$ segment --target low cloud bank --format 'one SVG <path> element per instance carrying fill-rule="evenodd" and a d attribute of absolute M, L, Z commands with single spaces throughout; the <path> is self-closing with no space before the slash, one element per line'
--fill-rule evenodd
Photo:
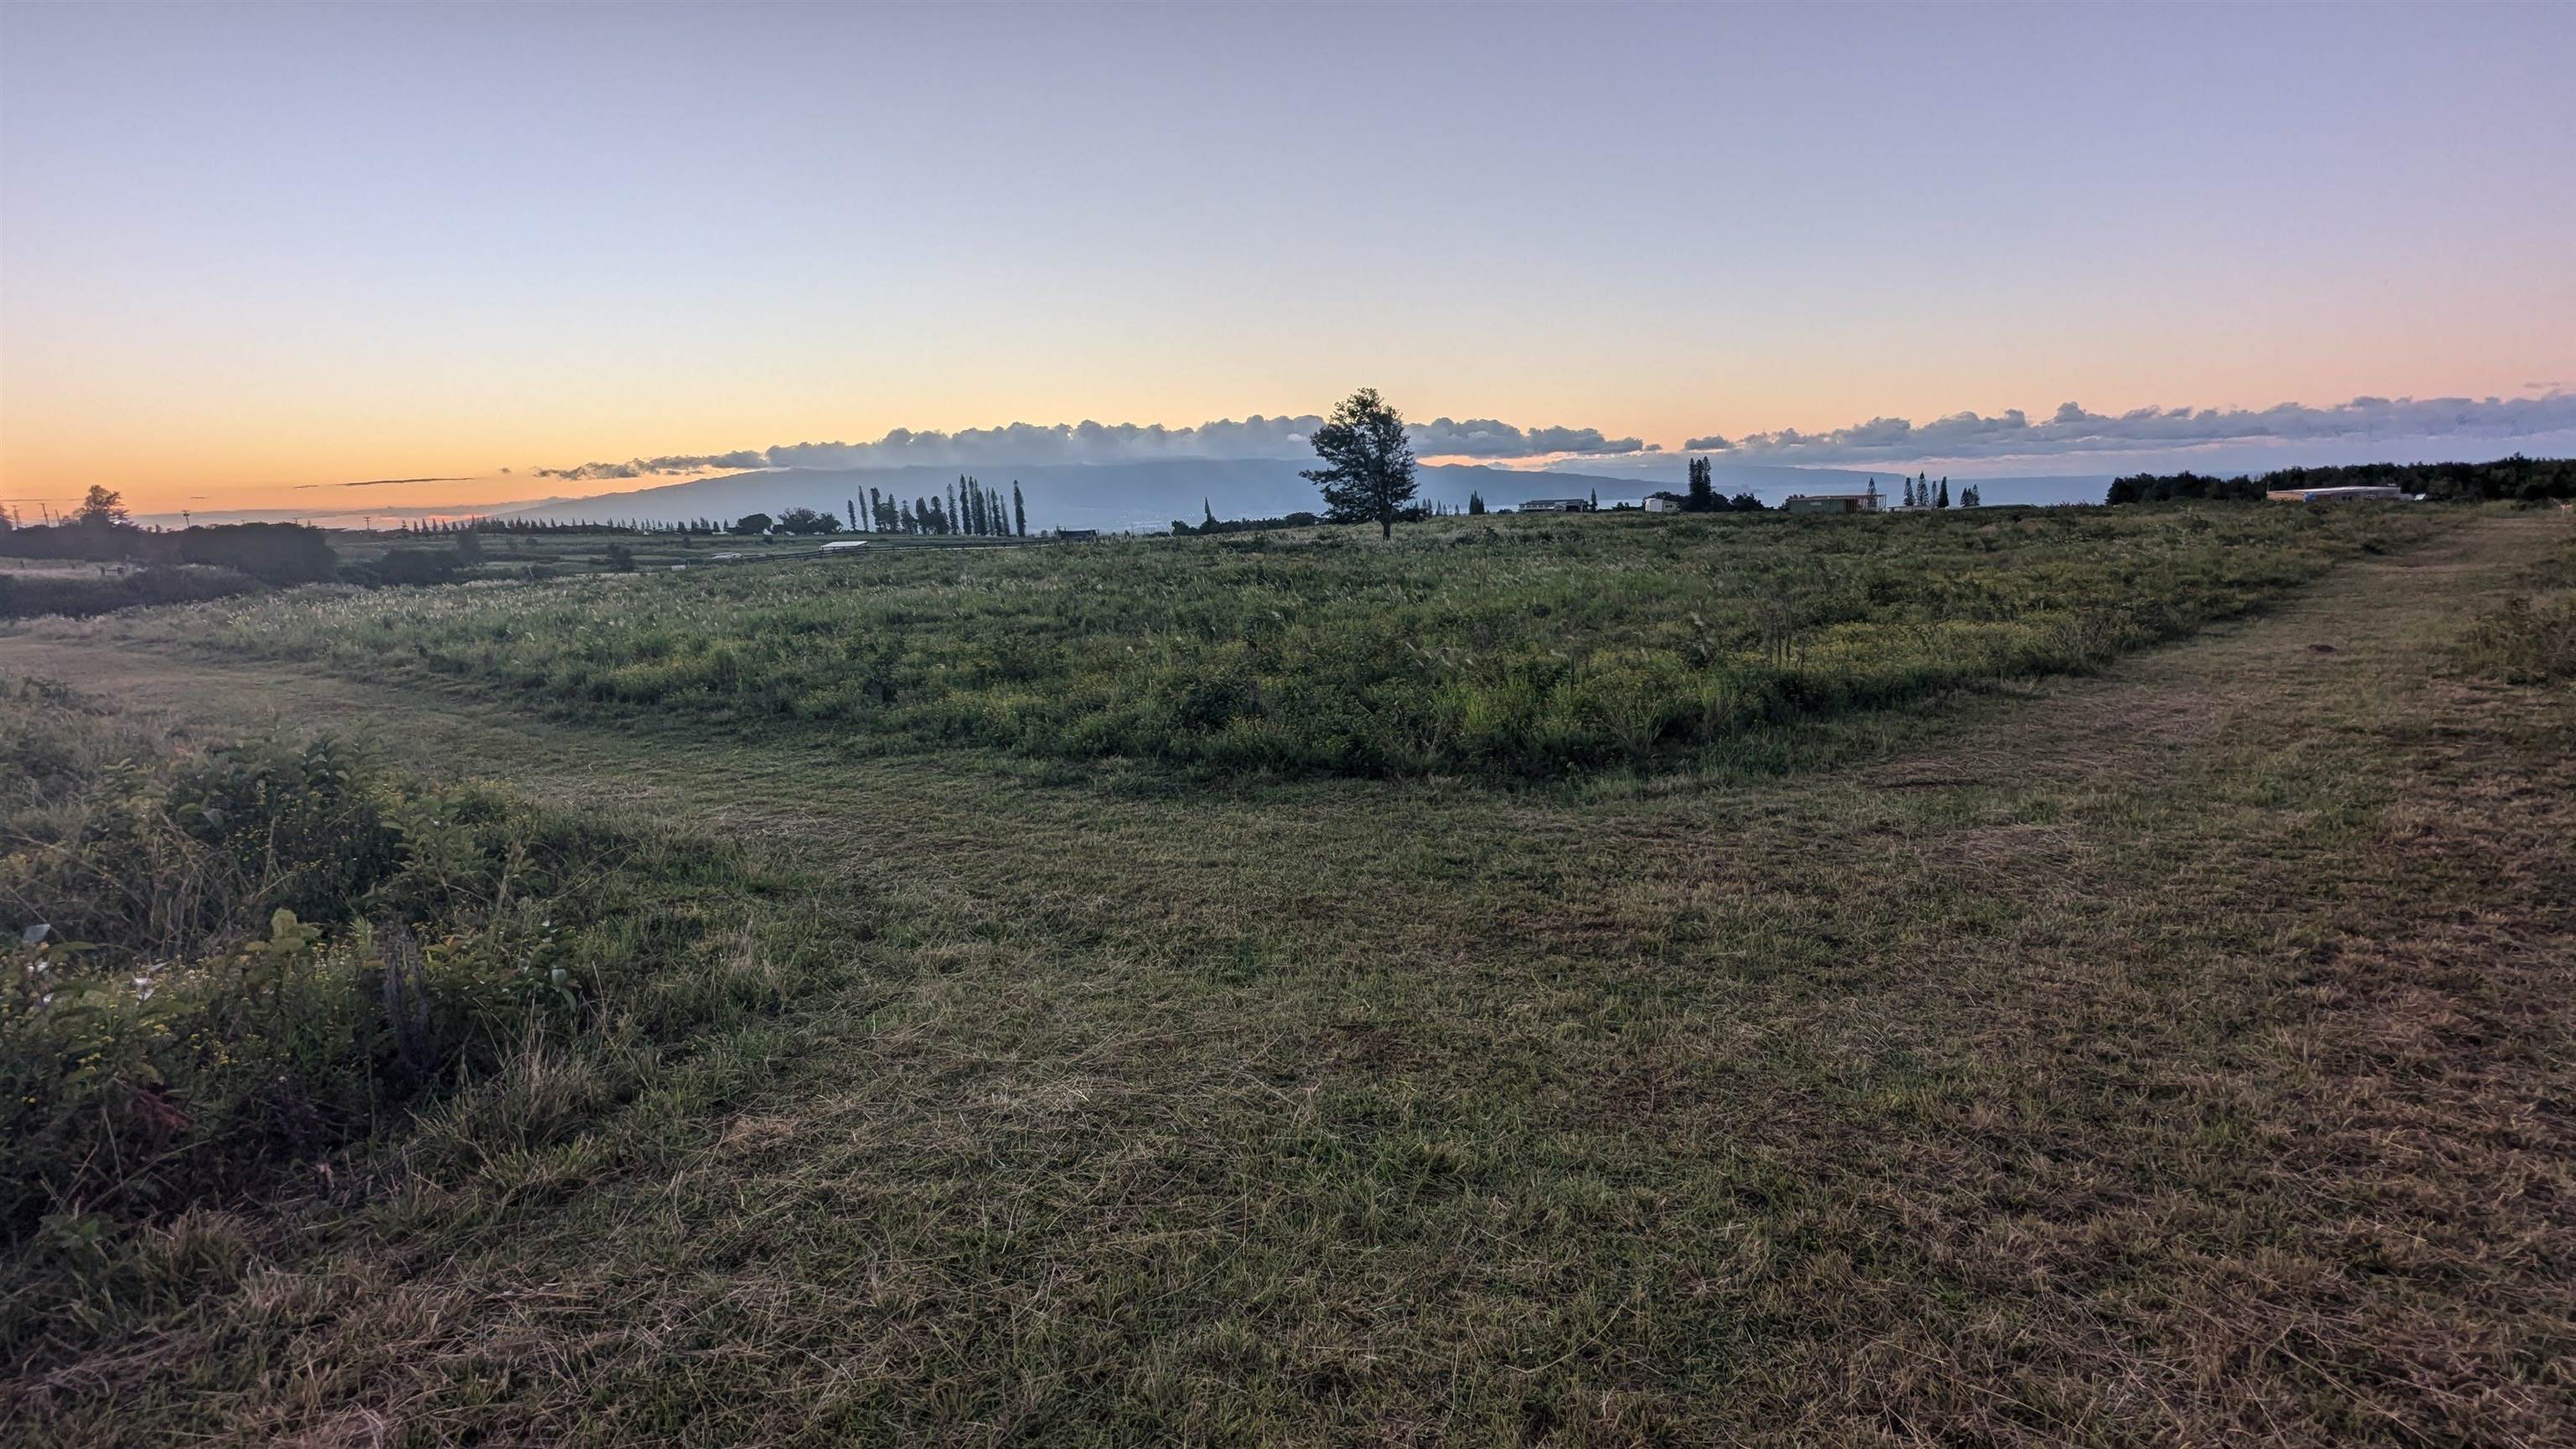
<path fill-rule="evenodd" d="M 2064 403 L 2048 418 L 2034 422 L 2019 408 L 1988 417 L 1968 410 L 1923 423 L 1886 416 L 1821 434 L 1791 429 L 1751 434 L 1732 442 L 1718 435 L 1693 439 L 1688 449 L 1792 463 L 1893 463 L 1919 459 L 1963 459 L 2014 456 L 2105 454 L 2247 442 L 2365 441 L 2376 436 L 2392 439 L 2501 438 L 2576 430 L 2576 393 L 2554 390 L 2536 398 L 2361 398 L 2325 408 L 2289 403 L 2262 410 L 2146 407 L 2115 415 L 2089 412 L 2075 402 Z"/>
<path fill-rule="evenodd" d="M 968 468 L 1075 463 L 1115 463 L 1183 459 L 1282 459 L 1308 456 L 1308 438 L 1323 421 L 1319 416 L 1267 417 L 1258 414 L 1239 420 L 1217 420 L 1194 427 L 1097 423 L 1038 425 L 1022 423 L 950 433 L 896 429 L 874 442 L 810 442 L 699 455 L 669 455 L 536 470 L 539 476 L 579 482 L 771 468 L 843 468 L 935 465 Z M 1490 419 L 1455 420 L 1444 417 L 1407 425 L 1414 447 L 1424 457 L 1519 459 L 1578 454 L 1608 456 L 1657 450 L 1636 438 L 1609 438 L 1596 428 L 1522 427 Z"/>
<path fill-rule="evenodd" d="M 2036 422 L 2019 408 L 1988 417 L 1968 410 L 1924 422 L 1886 416 L 1817 434 L 1788 429 L 1730 437 L 1714 433 L 1688 438 L 1683 450 L 1779 464 L 1889 466 L 1924 460 L 2072 457 L 2158 452 L 2216 445 L 2508 438 L 2576 431 L 2576 391 L 2552 385 L 2536 396 L 2513 398 L 2359 398 L 2325 408 L 2289 403 L 2266 409 L 2145 407 L 2118 414 L 2094 413 L 2070 401 Z M 898 428 L 871 442 L 807 442 L 706 454 L 642 457 L 535 470 L 538 476 L 579 482 L 772 469 L 837 469 L 934 465 L 968 470 L 1058 464 L 1305 458 L 1319 416 L 1255 416 L 1186 427 L 1126 424 L 1014 424 L 949 433 Z M 1420 456 L 1486 462 L 1611 460 L 1662 455 L 1662 446 L 1589 428 L 1517 426 L 1497 420 L 1439 418 L 1407 425 Z"/>

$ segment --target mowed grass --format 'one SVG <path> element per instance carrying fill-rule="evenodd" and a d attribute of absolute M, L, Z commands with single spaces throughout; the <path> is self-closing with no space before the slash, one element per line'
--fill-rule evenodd
<path fill-rule="evenodd" d="M 1023 549 L 895 552 L 803 564 L 486 588 L 369 593 L 314 591 L 95 626 L 93 638 L 165 641 L 310 662 L 369 678 L 435 677 L 492 697 L 765 731 L 812 732 L 856 753 L 990 746 L 1058 762 L 1130 758 L 1230 771 L 1539 778 L 1580 771 L 1779 761 L 1790 726 L 1954 690 L 2078 670 L 2255 608 L 2348 557 L 2415 544 L 2459 517 L 2418 508 L 2233 507 L 1988 511 L 1875 518 L 1496 517 L 1406 527 L 1389 547 L 1355 529 Z"/>
<path fill-rule="evenodd" d="M 2104 679 L 2044 681 L 1817 725 L 1806 774 L 1501 792 L 1444 780 L 1222 780 L 1163 790 L 1053 783 L 992 753 L 849 760 L 822 731 L 709 746 L 701 728 L 597 730 L 474 708 L 432 691 L 58 636 L 0 644 L 10 665 L 87 660 L 93 686 L 218 722 L 375 718 L 384 748 L 432 771 L 466 762 L 521 792 L 751 835 L 828 908 L 745 937 L 743 967 L 792 952 L 810 986 L 697 1070 L 525 1135 L 499 1110 L 432 1121 L 420 1171 L 200 1208 L 107 1244 L 89 1311 L 10 1365 L 0 1429 L 36 1443 L 2557 1444 L 2576 1423 L 2576 1046 L 2565 1010 L 2576 926 L 2576 699 L 2464 668 L 2463 636 L 2565 532 L 2562 519 L 2481 517 L 2417 551 L 2345 565 L 2252 622 L 2132 658 Z"/>

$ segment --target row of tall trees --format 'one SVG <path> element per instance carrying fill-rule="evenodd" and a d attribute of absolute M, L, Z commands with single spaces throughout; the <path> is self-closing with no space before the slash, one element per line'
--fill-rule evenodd
<path fill-rule="evenodd" d="M 1913 478 L 1903 480 L 1903 506 L 1910 509 L 1917 508 L 1945 509 L 1952 506 L 1950 482 L 1946 475 L 1937 481 L 1930 480 L 1927 474 L 1919 474 Z M 1979 493 L 1976 484 L 1963 485 L 1958 502 L 1963 507 L 1979 506 Z"/>
<path fill-rule="evenodd" d="M 1025 499 L 1019 482 L 1013 481 L 1007 499 L 998 488 L 984 485 L 971 476 L 963 475 L 940 496 L 905 501 L 871 487 L 867 493 L 864 526 L 876 532 L 931 536 L 1027 537 Z M 859 500 L 851 499 L 845 505 L 852 528 L 862 527 Z"/>
<path fill-rule="evenodd" d="M 774 516 L 760 511 L 729 519 L 706 517 L 681 520 L 551 520 L 472 518 L 409 521 L 399 525 L 396 532 L 421 536 L 467 536 L 486 533 L 541 534 L 584 532 L 747 536 L 779 531 L 795 534 L 820 534 L 849 530 L 920 536 L 1027 537 L 1025 494 L 1016 480 L 1007 493 L 963 475 L 956 485 L 946 488 L 940 496 L 903 500 L 893 493 L 870 488 L 864 500 L 846 499 L 842 511 L 793 506 Z"/>

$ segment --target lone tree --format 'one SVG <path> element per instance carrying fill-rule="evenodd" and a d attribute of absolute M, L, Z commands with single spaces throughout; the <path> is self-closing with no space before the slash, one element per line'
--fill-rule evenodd
<path fill-rule="evenodd" d="M 1325 467 L 1303 471 L 1301 476 L 1318 486 L 1330 521 L 1341 523 L 1378 522 L 1382 538 L 1391 538 L 1392 524 L 1416 494 L 1416 462 L 1400 415 L 1372 389 L 1362 388 L 1336 407 L 1329 420 L 1313 434 L 1312 446 Z"/>
<path fill-rule="evenodd" d="M 103 486 L 94 484 L 89 487 L 84 500 L 74 516 L 79 525 L 97 528 L 107 528 L 127 524 L 130 520 L 120 494 Z"/>

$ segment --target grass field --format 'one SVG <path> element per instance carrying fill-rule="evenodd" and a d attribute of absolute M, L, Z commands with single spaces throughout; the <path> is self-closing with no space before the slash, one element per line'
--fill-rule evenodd
<path fill-rule="evenodd" d="M 2576 1438 L 2576 697 L 2483 643 L 2570 547 L 2564 514 L 2406 516 L 2253 508 L 2046 520 L 2025 555 L 1956 519 L 1674 535 L 1602 531 L 1452 545 L 1430 528 L 1391 552 L 1397 582 L 1368 590 L 1362 551 L 1291 542 L 1101 549 L 1055 581 L 1036 556 L 889 562 L 867 577 L 655 580 L 393 597 L 279 599 L 0 635 L 0 668 L 115 702 L 77 730 L 133 742 L 56 745 L 44 809 L 13 801 L 14 859 L 84 817 L 114 759 L 197 752 L 285 725 L 371 740 L 381 788 L 414 798 L 478 789 L 512 822 L 487 839 L 567 839 L 666 863 L 581 920 L 587 951 L 624 964 L 425 1113 L 327 1151 L 282 1152 L 257 1185 L 181 1210 L 99 1208 L 13 1246 L 0 1430 L 15 1442 L 339 1443 L 2560 1443 Z M 1403 758 L 1397 779 L 1148 764 L 1088 775 L 1041 742 L 686 692 L 594 704 L 574 667 L 614 668 L 649 630 L 704 610 L 755 680 L 897 620 L 926 656 L 1052 621 L 1080 623 L 1036 652 L 1073 681 L 1142 687 L 1283 597 L 1373 638 L 1458 648 L 1458 632 L 1535 598 L 1621 656 L 1681 654 L 1700 613 L 1709 670 L 1755 674 L 1763 600 L 1866 602 L 1877 612 L 1784 629 L 1813 670 L 1828 657 L 1904 680 L 1902 641 L 1982 668 L 1805 704 L 1792 747 L 1738 771 L 1723 741 L 1791 733 L 1766 717 L 1556 790 L 1498 789 Z M 2138 600 L 2171 606 L 2079 656 L 2018 658 L 1943 642 L 1981 632 L 1977 587 L 2115 622 Z M 490 929 L 488 891 L 416 907 Z M 568 622 L 609 641 L 598 661 L 543 635 Z M 760 989 L 692 996 L 679 988 L 718 969 Z"/>
<path fill-rule="evenodd" d="M 460 568 L 461 579 L 497 582 L 560 578 L 617 571 L 608 552 L 612 544 L 625 550 L 637 571 L 660 571 L 711 566 L 719 555 L 729 555 L 727 562 L 773 563 L 813 556 L 828 541 L 864 540 L 886 551 L 1043 546 L 1045 539 L 880 534 L 854 531 L 828 535 L 742 535 L 629 530 L 568 528 L 525 532 L 496 529 L 474 533 L 475 557 Z M 459 546 L 457 534 L 333 529 L 329 538 L 337 555 L 346 562 L 366 564 L 396 549 L 452 553 Z"/>
<path fill-rule="evenodd" d="M 99 639 L 177 640 L 382 679 L 431 678 L 497 699 L 827 736 L 854 753 L 988 746 L 1067 763 L 1124 757 L 1239 771 L 1542 778 L 1583 770 L 1777 762 L 1798 724 L 1958 689 L 2082 669 L 2258 606 L 2341 560 L 2418 541 L 2444 520 L 2420 509 L 1986 511 L 1871 519 L 1597 517 L 1457 520 L 1413 529 L 1392 549 L 1338 530 L 1049 549 L 895 552 L 876 557 L 419 595 L 312 591 L 93 627 Z"/>

